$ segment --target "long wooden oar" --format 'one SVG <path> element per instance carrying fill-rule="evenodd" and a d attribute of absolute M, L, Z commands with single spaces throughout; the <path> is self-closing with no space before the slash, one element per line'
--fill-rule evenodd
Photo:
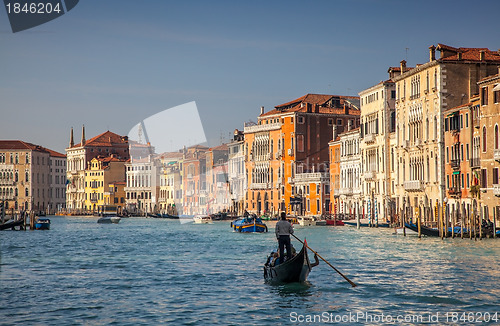
<path fill-rule="evenodd" d="M 314 250 L 307 245 L 307 243 L 306 242 L 305 246 L 320 258 L 332 268 L 339 274 L 347 281 L 353 286 L 351 287 L 356 287 L 357 285 L 349 279 L 343 274 L 338 270 L 330 263 Z M 292 235 L 293 237 L 303 244 L 305 243 L 293 234 Z"/>

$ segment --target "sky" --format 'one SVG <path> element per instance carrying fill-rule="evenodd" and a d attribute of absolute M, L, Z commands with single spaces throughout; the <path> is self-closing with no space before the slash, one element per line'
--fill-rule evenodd
<path fill-rule="evenodd" d="M 79 142 L 84 124 L 87 139 L 109 130 L 125 136 L 140 121 L 166 109 L 195 101 L 210 147 L 228 141 L 234 129 L 243 129 L 244 123 L 257 120 L 262 105 L 267 111 L 278 105 L 310 93 L 353 95 L 388 78 L 387 69 L 405 59 L 410 67 L 429 60 L 428 47 L 440 43 L 456 47 L 484 47 L 494 50 L 500 49 L 500 0 L 483 1 L 476 7 L 469 1 L 338 0 L 334 1 L 239 1 L 83 0 L 73 9 L 61 17 L 28 30 L 12 33 L 5 8 L 0 8 L 0 139 L 18 139 L 37 144 L 63 153 L 68 146 L 71 126 L 75 129 L 75 141 Z"/>

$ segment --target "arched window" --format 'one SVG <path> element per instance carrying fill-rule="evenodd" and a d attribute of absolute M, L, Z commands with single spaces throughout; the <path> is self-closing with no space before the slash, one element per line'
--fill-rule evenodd
<path fill-rule="evenodd" d="M 487 146 L 486 128 L 485 126 L 484 126 L 483 125 L 482 137 L 483 137 L 482 141 L 483 139 L 482 146 L 483 147 L 482 150 L 484 152 L 486 152 Z"/>

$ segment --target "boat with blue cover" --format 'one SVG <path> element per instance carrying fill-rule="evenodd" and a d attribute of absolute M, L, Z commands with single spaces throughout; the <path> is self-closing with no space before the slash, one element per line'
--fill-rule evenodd
<path fill-rule="evenodd" d="M 35 229 L 38 230 L 49 230 L 50 228 L 50 224 L 51 222 L 49 218 L 38 218 L 35 223 Z"/>
<path fill-rule="evenodd" d="M 248 216 L 238 220 L 231 222 L 231 227 L 232 227 L 234 231 L 243 232 L 268 232 L 268 230 L 267 225 L 263 222 L 261 218 L 258 217 L 254 214 Z"/>

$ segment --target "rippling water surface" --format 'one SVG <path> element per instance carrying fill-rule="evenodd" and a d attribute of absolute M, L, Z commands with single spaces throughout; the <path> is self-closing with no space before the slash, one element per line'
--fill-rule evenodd
<path fill-rule="evenodd" d="M 47 325 L 91 324 L 144 325 L 168 324 L 173 325 L 274 325 L 307 324 L 298 321 L 334 322 L 346 317 L 343 324 L 381 324 L 380 316 L 438 316 L 439 325 L 454 321 L 445 317 L 447 312 L 500 313 L 500 240 L 438 239 L 395 236 L 390 229 L 357 229 L 348 227 L 296 227 L 296 235 L 307 238 L 308 244 L 358 285 L 355 289 L 323 262 L 312 270 L 308 284 L 270 285 L 263 282 L 262 266 L 266 255 L 277 245 L 273 234 L 243 234 L 232 232 L 228 222 L 216 222 L 211 225 L 181 224 L 177 221 L 154 219 L 128 218 L 115 225 L 98 225 L 95 218 L 51 217 L 52 225 L 50 231 L 0 231 L 0 324 Z M 403 324 L 420 324 L 417 320 Z"/>

